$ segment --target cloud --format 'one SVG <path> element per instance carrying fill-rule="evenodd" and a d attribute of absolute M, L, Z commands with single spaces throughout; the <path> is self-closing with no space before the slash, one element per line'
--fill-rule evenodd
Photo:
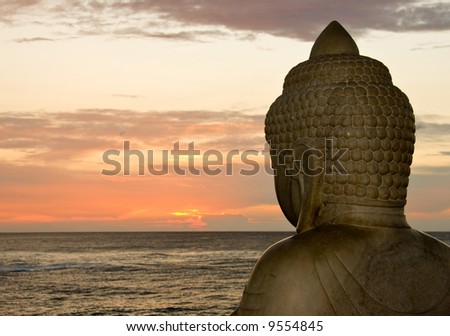
<path fill-rule="evenodd" d="M 450 211 L 449 207 L 450 201 L 450 193 L 448 193 L 450 186 L 450 167 L 432 167 L 418 174 L 414 168 L 413 173 L 410 178 L 410 182 L 408 188 L 407 204 L 405 210 L 407 219 L 411 226 L 418 229 L 426 231 L 446 231 L 450 230 Z"/>
<path fill-rule="evenodd" d="M 249 115 L 241 112 L 231 111 L 227 112 L 199 111 L 143 112 L 120 110 L 82 110 L 74 113 L 59 112 L 55 113 L 38 112 L 32 113 L 0 113 L 0 149 L 16 150 L 16 155 L 20 155 L 24 161 L 30 160 L 34 162 L 45 163 L 50 161 L 54 164 L 72 162 L 76 162 L 96 153 L 100 159 L 103 152 L 109 149 L 122 149 L 124 140 L 130 141 L 132 149 L 149 150 L 172 150 L 175 142 L 180 142 L 180 148 L 185 148 L 189 142 L 195 141 L 197 148 L 223 150 L 256 148 L 261 150 L 264 144 L 263 127 L 264 115 Z"/>
<path fill-rule="evenodd" d="M 156 39 L 170 41 L 186 41 L 205 42 L 217 38 L 237 38 L 248 39 L 252 37 L 251 33 L 234 32 L 223 26 L 211 26 L 191 24 L 168 18 L 166 13 L 161 12 L 156 8 L 150 8 L 144 11 L 135 10 L 136 1 L 127 2 L 117 1 L 107 3 L 95 2 L 81 3 L 77 1 L 71 1 L 63 5 L 54 5 L 49 1 L 46 6 L 42 6 L 51 17 L 52 26 L 58 26 L 70 36 L 111 36 L 118 38 L 130 39 L 135 38 Z M 40 18 L 36 18 L 36 22 L 44 26 L 49 20 L 44 21 Z"/>
<path fill-rule="evenodd" d="M 249 221 L 246 217 L 241 214 L 222 214 L 218 215 L 208 215 L 202 216 L 202 221 L 206 223 L 205 230 L 216 231 L 242 231 L 249 230 L 250 226 L 249 225 Z"/>
<path fill-rule="evenodd" d="M 431 48 L 436 49 L 450 48 L 450 44 L 448 45 L 436 45 Z"/>
<path fill-rule="evenodd" d="M 187 40 L 201 42 L 205 36 L 207 38 L 216 37 L 229 37 L 231 34 L 223 30 L 216 29 L 214 30 L 190 29 L 191 30 L 169 32 L 160 30 L 150 31 L 145 29 L 141 29 L 134 27 L 125 28 L 119 29 L 112 31 L 112 34 L 117 37 L 130 38 L 152 38 L 170 40 Z"/>
<path fill-rule="evenodd" d="M 40 7 L 42 11 L 53 16 L 51 20 L 46 20 L 66 27 L 71 35 L 107 35 L 124 38 L 153 38 L 175 40 L 204 41 L 210 39 L 227 37 L 245 39 L 252 38 L 261 33 L 310 41 L 314 40 L 327 23 L 333 20 L 338 20 L 353 32 L 359 34 L 364 34 L 371 30 L 379 30 L 397 32 L 422 31 L 444 31 L 450 29 L 450 4 L 446 2 L 428 3 L 411 0 L 354 0 L 342 2 L 332 2 L 325 0 L 306 0 L 302 1 L 282 0 L 278 1 L 266 0 L 241 1 L 235 0 L 224 1 L 216 0 L 203 1 L 199 0 L 176 0 L 172 1 L 158 0 L 148 1 L 128 0 L 107 2 L 86 2 L 70 1 L 56 6 L 48 2 Z M 37 3 L 37 1 L 22 1 L 22 7 Z M 40 16 L 34 12 L 35 20 L 45 23 Z"/>
<path fill-rule="evenodd" d="M 450 140 L 450 123 L 440 123 L 433 121 L 428 122 L 423 120 L 423 117 L 416 122 L 416 126 L 417 136 L 422 138 L 423 140 L 430 141 L 441 141 L 444 139 Z"/>
<path fill-rule="evenodd" d="M 442 171 L 438 175 L 431 171 L 426 174 L 413 174 L 410 178 L 410 183 L 408 189 L 408 209 L 414 212 L 422 212 L 426 211 L 433 212 L 439 212 L 444 210 L 450 206 L 450 193 L 448 193 L 450 186 L 450 167 L 446 167 L 446 172 Z"/>
<path fill-rule="evenodd" d="M 246 1 L 230 0 L 225 2 L 217 0 L 206 1 L 194 0 L 181 0 L 171 1 L 157 0 L 149 2 L 136 1 L 116 2 L 114 6 L 121 9 L 128 9 L 135 13 L 156 12 L 163 13 L 167 18 L 188 24 L 203 25 L 223 26 L 233 30 L 244 30 L 297 38 L 304 40 L 313 40 L 326 24 L 332 20 L 336 19 L 355 30 L 363 32 L 371 29 L 393 31 L 415 31 L 446 30 L 450 29 L 450 4 L 446 3 L 425 4 L 418 1 L 399 0 L 395 1 L 385 0 L 379 1 L 357 0 L 334 3 L 323 0 L 296 1 L 286 0 L 274 2 L 270 0 Z"/>
<path fill-rule="evenodd" d="M 13 13 L 21 9 L 39 4 L 42 1 L 38 0 L 3 0 L 0 4 L 0 13 L 3 14 Z"/>
<path fill-rule="evenodd" d="M 17 15 L 22 14 L 20 13 L 26 12 L 40 4 L 41 0 L 2 0 L 0 3 L 0 25 L 4 24 L 10 27 L 14 26 L 17 21 Z"/>
<path fill-rule="evenodd" d="M 35 37 L 31 38 L 19 38 L 14 40 L 14 42 L 21 43 L 41 42 L 51 42 L 55 41 L 54 39 L 42 37 Z"/>
<path fill-rule="evenodd" d="M 144 98 L 144 96 L 137 95 L 123 94 L 113 94 L 113 97 L 119 98 L 123 98 L 136 99 Z"/>
<path fill-rule="evenodd" d="M 425 45 L 409 49 L 412 51 L 426 50 L 435 49 L 441 49 L 450 48 L 450 44 L 448 45 L 433 45 L 427 44 Z"/>
<path fill-rule="evenodd" d="M 413 169 L 413 173 L 419 175 L 428 175 L 432 176 L 439 175 L 448 175 L 450 172 L 450 166 L 440 165 L 442 166 L 414 166 Z"/>
<path fill-rule="evenodd" d="M 399 30 L 404 31 L 423 31 L 421 30 L 431 31 L 448 30 L 450 27 L 450 4 L 439 2 L 440 3 L 426 4 L 418 4 L 418 3 L 408 6 L 404 6 L 397 9 L 395 14 L 398 15 L 397 24 L 399 26 Z"/>

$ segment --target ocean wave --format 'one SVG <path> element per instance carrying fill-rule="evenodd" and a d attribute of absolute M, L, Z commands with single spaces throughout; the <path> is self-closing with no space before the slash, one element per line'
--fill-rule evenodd
<path fill-rule="evenodd" d="M 0 265 L 0 273 L 8 273 L 33 272 L 46 271 L 61 270 L 75 268 L 90 268 L 94 267 L 94 264 L 86 263 L 75 263 L 70 262 L 66 263 L 62 263 L 40 264 L 27 264 L 25 263 L 4 265 Z"/>

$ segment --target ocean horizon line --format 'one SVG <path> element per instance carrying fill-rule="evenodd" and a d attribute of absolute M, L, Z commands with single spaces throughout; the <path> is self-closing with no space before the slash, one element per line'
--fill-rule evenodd
<path fill-rule="evenodd" d="M 295 229 L 293 230 L 257 230 L 253 231 L 247 230 L 189 230 L 129 230 L 123 231 L 117 230 L 113 230 L 97 231 L 99 230 L 91 231 L 0 231 L 0 234 L 12 234 L 25 233 L 29 234 L 40 233 L 98 233 L 256 233 L 260 232 L 269 233 L 271 232 L 276 233 L 288 233 L 290 232 L 295 233 Z M 448 232 L 446 231 L 435 231 L 438 232 Z"/>
<path fill-rule="evenodd" d="M 40 234 L 38 233 L 47 234 L 56 234 L 77 233 L 81 234 L 104 233 L 287 233 L 291 233 L 295 234 L 297 232 L 294 230 L 256 230 L 252 231 L 248 230 L 187 230 L 126 230 L 122 231 L 116 230 L 109 230 L 101 231 L 95 230 L 97 231 L 0 231 L 0 234 Z M 443 233 L 450 232 L 450 230 L 415 230 L 427 233 Z"/>

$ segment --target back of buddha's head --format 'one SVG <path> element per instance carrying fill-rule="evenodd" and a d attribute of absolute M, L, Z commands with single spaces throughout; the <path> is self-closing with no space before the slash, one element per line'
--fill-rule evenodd
<path fill-rule="evenodd" d="M 355 42 L 339 23 L 333 21 L 322 33 L 317 40 L 311 52 L 310 59 L 297 65 L 286 76 L 282 94 L 271 106 L 267 114 L 265 124 L 266 139 L 270 144 L 273 151 L 279 152 L 285 149 L 294 149 L 297 142 L 308 143 L 324 154 L 320 162 L 329 168 L 323 167 L 323 176 L 319 188 L 320 199 L 322 203 L 353 204 L 368 206 L 403 207 L 406 202 L 406 192 L 414 148 L 415 130 L 413 110 L 406 95 L 399 89 L 393 85 L 389 70 L 379 61 L 360 55 Z M 290 221 L 295 221 L 295 217 L 286 198 L 278 195 L 281 207 Z M 273 164 L 277 170 L 276 183 L 286 183 L 285 173 L 280 172 L 281 165 Z M 340 161 L 336 164 L 325 161 L 331 157 L 327 152 L 343 154 L 335 157 Z"/>

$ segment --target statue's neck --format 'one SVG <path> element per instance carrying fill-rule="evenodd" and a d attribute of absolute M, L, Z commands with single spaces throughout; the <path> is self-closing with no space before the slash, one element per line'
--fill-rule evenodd
<path fill-rule="evenodd" d="M 346 204 L 338 204 L 328 203 L 321 206 L 318 212 L 315 222 L 315 226 L 342 224 L 348 225 L 390 228 L 409 228 L 409 227 L 404 214 L 404 207 L 362 206 L 364 205 Z M 301 228 L 298 232 L 302 232 Z"/>

